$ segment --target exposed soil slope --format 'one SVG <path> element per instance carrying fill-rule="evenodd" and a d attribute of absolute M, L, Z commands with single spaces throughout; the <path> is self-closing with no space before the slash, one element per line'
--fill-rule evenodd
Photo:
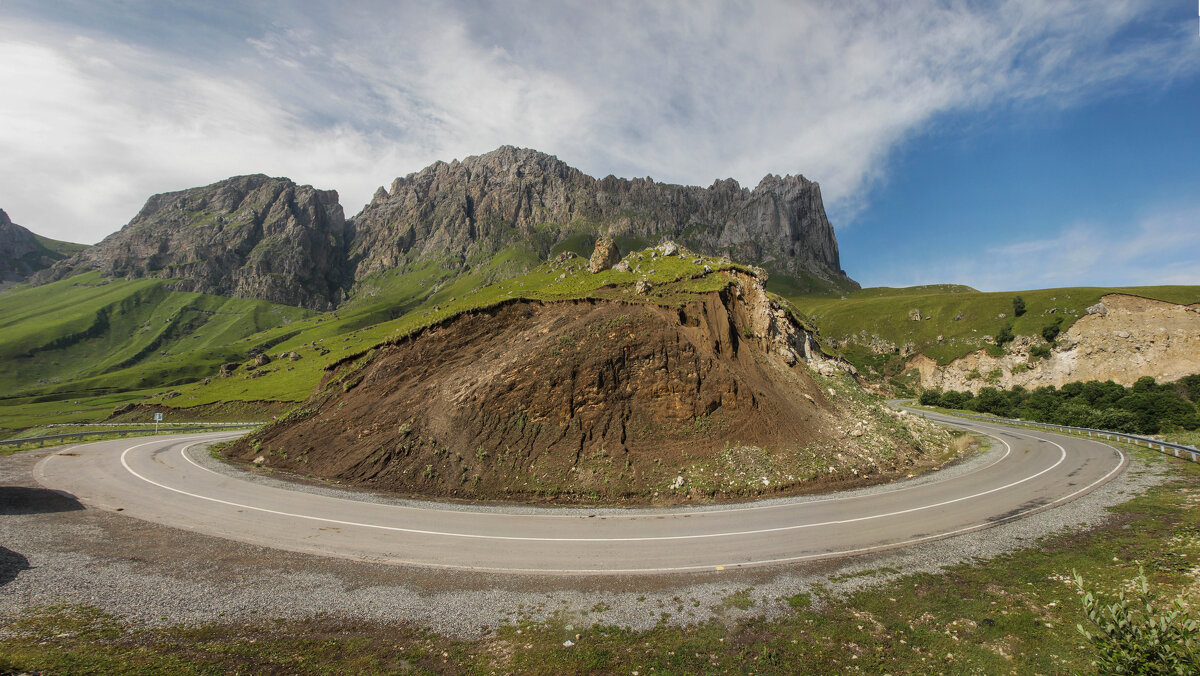
<path fill-rule="evenodd" d="M 1167 382 L 1200 372 L 1200 304 L 1183 305 L 1124 294 L 1107 294 L 1058 338 L 1045 359 L 1030 353 L 1035 346 L 1051 347 L 1041 338 L 1019 336 L 1000 357 L 979 350 L 942 366 L 921 354 L 908 361 L 908 367 L 919 372 L 921 387 L 976 392 L 986 386 L 1009 388 L 1018 385 L 1031 389 L 1047 385 L 1059 387 L 1068 382 L 1112 380 L 1129 387 L 1142 377 L 1151 376 L 1162 382 Z"/>
<path fill-rule="evenodd" d="M 948 436 L 868 401 L 849 377 L 806 348 L 809 338 L 781 310 L 773 311 L 759 281 L 740 273 L 722 291 L 700 294 L 677 306 L 595 299 L 546 303 L 519 301 L 461 315 L 395 344 L 386 345 L 331 374 L 321 391 L 292 416 L 229 449 L 232 458 L 327 478 L 422 495 L 596 501 L 664 501 L 737 496 L 882 475 L 931 458 L 926 449 L 945 450 Z"/>

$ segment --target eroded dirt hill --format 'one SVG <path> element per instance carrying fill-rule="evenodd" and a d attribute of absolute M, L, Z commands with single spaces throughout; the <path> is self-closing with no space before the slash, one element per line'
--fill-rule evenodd
<path fill-rule="evenodd" d="M 1011 343 L 1002 356 L 992 356 L 982 349 L 942 366 L 921 354 L 909 361 L 908 367 L 919 372 L 921 387 L 976 392 L 987 386 L 1009 388 L 1019 385 L 1031 389 L 1043 386 L 1059 387 L 1068 382 L 1112 380 L 1129 387 L 1142 377 L 1151 376 L 1162 382 L 1167 382 L 1200 372 L 1200 304 L 1184 305 L 1123 294 L 1109 294 L 1102 297 L 1101 302 L 1088 308 L 1088 314 L 1077 321 L 1051 347 L 1040 338 L 1021 336 Z M 1048 356 L 1040 358 L 1031 353 L 1036 346 L 1048 347 Z"/>
<path fill-rule="evenodd" d="M 408 494 L 592 502 L 669 502 L 752 495 L 875 478 L 939 460 L 950 440 L 946 433 L 887 409 L 863 394 L 849 375 L 814 349 L 810 336 L 769 300 L 756 277 L 742 273 L 718 273 L 730 277 L 727 287 L 675 305 L 594 299 L 543 303 L 521 300 L 462 315 L 370 353 L 331 372 L 317 394 L 285 420 L 230 448 L 226 453 L 236 460 Z"/>

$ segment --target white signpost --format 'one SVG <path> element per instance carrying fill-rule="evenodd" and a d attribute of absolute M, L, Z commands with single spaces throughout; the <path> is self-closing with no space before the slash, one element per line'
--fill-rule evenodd
<path fill-rule="evenodd" d="M 159 424 L 163 418 L 163 413 L 159 412 L 154 413 L 155 431 L 157 433 L 159 428 Z"/>

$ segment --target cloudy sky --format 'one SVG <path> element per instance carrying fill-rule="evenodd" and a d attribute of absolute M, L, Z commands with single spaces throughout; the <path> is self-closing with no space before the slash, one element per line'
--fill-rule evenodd
<path fill-rule="evenodd" d="M 356 213 L 378 186 L 433 162 L 485 152 L 503 144 L 538 148 L 596 176 L 651 176 L 660 181 L 705 185 L 727 176 L 753 187 L 765 173 L 799 173 L 820 183 L 849 274 L 867 286 L 957 282 L 991 290 L 1073 285 L 1200 283 L 1200 33 L 1195 2 L 1168 0 L 1043 0 L 911 2 L 536 2 L 456 3 L 180 2 L 3 0 L 0 11 L 0 204 L 15 221 L 53 238 L 92 243 L 127 223 L 150 194 L 210 183 L 232 175 L 261 172 L 338 190 L 348 214 Z"/>

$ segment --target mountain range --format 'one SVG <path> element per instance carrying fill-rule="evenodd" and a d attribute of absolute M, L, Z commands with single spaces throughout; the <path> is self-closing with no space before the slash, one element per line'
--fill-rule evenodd
<path fill-rule="evenodd" d="M 128 225 L 93 246 L 52 264 L 21 267 L 12 277 L 40 285 L 94 270 L 106 278 L 169 279 L 175 290 L 263 300 L 320 311 L 336 309 L 368 279 L 387 271 L 431 264 L 462 273 L 504 256 L 519 263 L 496 271 L 500 278 L 525 271 L 563 249 L 587 254 L 600 234 L 614 237 L 622 253 L 672 239 L 700 253 L 723 256 L 765 268 L 783 289 L 813 292 L 859 288 L 841 269 L 835 233 L 825 214 L 819 186 L 801 176 L 766 176 L 752 191 L 727 178 L 706 188 L 658 183 L 649 178 L 594 178 L 545 153 L 506 146 L 485 154 L 432 165 L 380 188 L 357 216 L 345 218 L 337 193 L 262 175 L 237 176 L 206 186 L 152 196 Z M 29 249 L 11 246 L 5 261 L 23 259 Z"/>

